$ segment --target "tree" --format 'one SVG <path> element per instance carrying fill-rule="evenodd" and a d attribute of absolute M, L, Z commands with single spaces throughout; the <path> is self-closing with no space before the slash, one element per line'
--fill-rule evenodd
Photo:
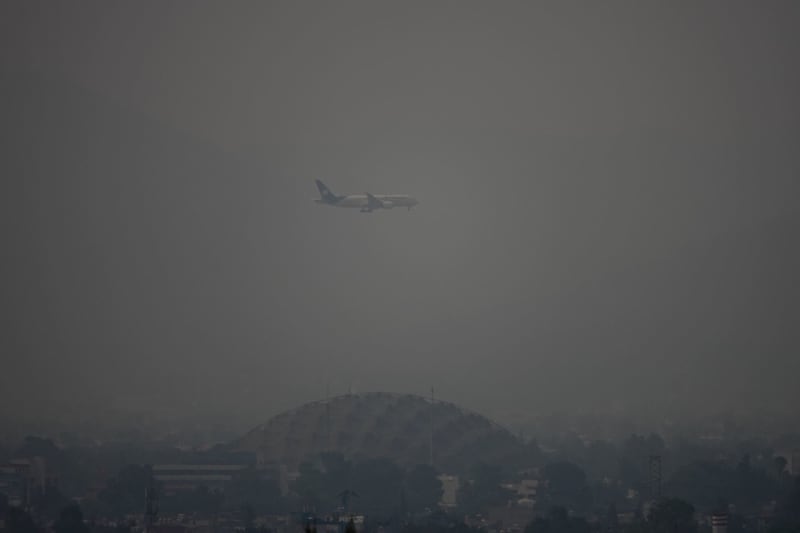
<path fill-rule="evenodd" d="M 584 466 L 590 478 L 595 479 L 601 479 L 605 477 L 613 478 L 617 477 L 619 469 L 619 456 L 617 448 L 612 444 L 606 441 L 600 440 L 594 440 L 586 449 Z"/>
<path fill-rule="evenodd" d="M 590 496 L 586 482 L 586 476 L 584 471 L 576 465 L 567 461 L 556 461 L 545 466 L 544 473 L 549 485 L 549 495 L 553 504 L 583 510 L 588 506 Z"/>
<path fill-rule="evenodd" d="M 549 510 L 547 517 L 538 517 L 525 528 L 525 533 L 589 533 L 590 528 L 587 522 L 582 518 L 570 517 L 565 507 L 555 506 Z"/>
<path fill-rule="evenodd" d="M 623 444 L 620 460 L 619 473 L 619 477 L 627 486 L 641 489 L 646 485 L 648 478 L 645 461 L 648 456 L 655 455 L 664 455 L 665 451 L 665 444 L 662 438 L 655 433 L 651 433 L 648 437 L 641 436 L 636 434 L 631 435 Z"/>
<path fill-rule="evenodd" d="M 800 532 L 800 476 L 794 478 L 794 481 L 792 489 L 778 508 L 778 513 L 775 525 L 775 532 L 787 533 L 792 532 Z"/>
<path fill-rule="evenodd" d="M 8 507 L 6 514 L 5 527 L 8 533 L 39 533 L 39 531 L 30 515 L 19 507 Z"/>
<path fill-rule="evenodd" d="M 787 462 L 786 458 L 781 456 L 777 456 L 773 458 L 773 464 L 777 478 L 780 479 L 783 475 L 786 468 Z"/>
<path fill-rule="evenodd" d="M 294 488 L 303 506 L 307 506 L 316 508 L 321 507 L 323 502 L 328 502 L 333 500 L 333 495 L 326 483 L 327 481 L 325 474 L 309 462 L 303 462 L 298 466 L 299 476 L 294 486 Z"/>
<path fill-rule="evenodd" d="M 191 491 L 182 491 L 172 496 L 160 500 L 160 507 L 163 512 L 192 512 L 201 513 L 207 515 L 214 515 L 219 511 L 224 501 L 224 495 L 220 490 L 212 489 L 202 485 Z"/>
<path fill-rule="evenodd" d="M 372 459 L 356 464 L 352 469 L 350 487 L 345 487 L 353 490 L 359 494 L 359 508 L 366 514 L 378 520 L 387 520 L 399 515 L 402 507 L 404 472 L 392 460 L 384 459 Z"/>
<path fill-rule="evenodd" d="M 240 510 L 242 515 L 242 520 L 245 526 L 245 530 L 249 530 L 253 528 L 255 517 L 255 513 L 253 507 L 248 503 L 246 503 L 241 506 Z"/>
<path fill-rule="evenodd" d="M 225 503 L 228 508 L 241 508 L 245 505 L 250 505 L 257 513 L 269 513 L 279 511 L 281 500 L 280 490 L 276 480 L 263 477 L 260 472 L 251 467 L 240 472 L 226 489 L 225 494 Z"/>
<path fill-rule="evenodd" d="M 509 491 L 500 486 L 504 476 L 501 466 L 478 463 L 472 467 L 470 474 L 471 479 L 460 486 L 458 498 L 461 506 L 466 513 L 471 514 L 482 512 L 490 507 L 506 505 L 511 495 Z"/>
<path fill-rule="evenodd" d="M 345 489 L 352 489 L 351 482 L 353 466 L 351 462 L 345 459 L 342 454 L 334 452 L 326 452 L 319 455 L 314 462 L 303 462 L 299 467 L 300 476 L 294 486 L 295 491 L 304 505 L 321 509 L 332 509 L 336 507 L 340 499 L 338 495 Z"/>
<path fill-rule="evenodd" d="M 697 531 L 697 525 L 694 519 L 694 507 L 687 502 L 676 498 L 668 498 L 660 501 L 651 509 L 647 519 L 651 530 L 655 533 L 691 533 Z"/>
<path fill-rule="evenodd" d="M 62 450 L 56 446 L 52 440 L 33 436 L 26 436 L 23 445 L 13 454 L 18 457 L 34 457 L 38 456 L 43 457 L 50 462 L 56 461 L 61 459 L 63 455 Z"/>
<path fill-rule="evenodd" d="M 432 466 L 426 465 L 418 465 L 406 473 L 404 485 L 405 490 L 407 510 L 412 513 L 418 513 L 423 511 L 435 509 L 443 494 L 442 483 L 438 478 L 435 470 Z"/>
<path fill-rule="evenodd" d="M 616 533 L 619 529 L 619 523 L 618 519 L 617 510 L 615 505 L 612 501 L 607 510 L 605 521 L 605 525 L 606 529 L 609 533 Z"/>
<path fill-rule="evenodd" d="M 347 478 L 352 467 L 352 463 L 346 459 L 340 452 L 324 452 L 320 454 L 320 462 L 324 473 L 331 478 L 341 480 Z"/>
<path fill-rule="evenodd" d="M 152 486 L 152 469 L 148 466 L 130 464 L 122 468 L 118 474 L 108 483 L 108 487 L 99 494 L 99 499 L 106 504 L 114 515 L 118 517 L 139 511 L 143 508 L 145 490 Z"/>
<path fill-rule="evenodd" d="M 696 461 L 678 468 L 668 480 L 667 487 L 670 494 L 694 503 L 702 509 L 711 509 L 717 505 L 720 499 L 727 502 L 736 501 L 736 493 L 739 482 L 735 471 L 727 465 L 718 462 Z"/>
<path fill-rule="evenodd" d="M 58 519 L 53 526 L 54 533 L 89 533 L 89 527 L 84 523 L 83 514 L 80 508 L 77 504 L 71 504 L 63 509 Z"/>

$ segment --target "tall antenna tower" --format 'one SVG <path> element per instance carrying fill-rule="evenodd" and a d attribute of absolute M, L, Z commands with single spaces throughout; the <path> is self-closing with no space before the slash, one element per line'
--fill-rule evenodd
<path fill-rule="evenodd" d="M 330 402 L 329 383 L 326 383 L 326 390 L 325 413 L 326 418 L 325 437 L 325 450 L 326 452 L 330 451 Z"/>
<path fill-rule="evenodd" d="M 435 388 L 431 387 L 430 415 L 430 419 L 429 450 L 429 463 L 432 468 L 434 465 L 434 456 L 433 443 L 434 421 L 433 417 L 434 409 L 434 389 Z"/>
<path fill-rule="evenodd" d="M 145 501 L 144 524 L 144 533 L 150 533 L 152 530 L 155 523 L 158 512 L 158 499 L 152 476 L 151 477 L 148 486 L 145 490 Z"/>

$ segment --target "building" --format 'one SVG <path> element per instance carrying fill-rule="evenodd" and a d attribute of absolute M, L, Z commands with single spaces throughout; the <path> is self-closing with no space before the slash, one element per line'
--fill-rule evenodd
<path fill-rule="evenodd" d="M 12 465 L 2 465 L 0 468 L 0 494 L 4 494 L 7 498 L 9 506 L 23 506 L 26 500 L 26 484 L 24 479 Z"/>
<path fill-rule="evenodd" d="M 523 479 L 516 485 L 517 505 L 525 507 L 534 507 L 536 503 L 539 486 L 539 479 Z"/>
<path fill-rule="evenodd" d="M 287 496 L 289 493 L 289 486 L 290 482 L 296 480 L 299 475 L 297 472 L 290 474 L 286 466 L 282 464 L 268 461 L 261 452 L 256 454 L 256 469 L 261 473 L 262 477 L 267 477 L 275 479 L 277 481 L 281 496 Z"/>
<path fill-rule="evenodd" d="M 440 474 L 438 477 L 442 485 L 443 492 L 439 504 L 441 507 L 452 508 L 457 505 L 457 495 L 459 488 L 459 477 L 454 475 Z"/>
<path fill-rule="evenodd" d="M 727 533 L 728 517 L 727 513 L 714 513 L 711 517 L 711 529 L 712 533 Z"/>
<path fill-rule="evenodd" d="M 223 491 L 226 485 L 232 481 L 239 473 L 246 469 L 248 465 L 227 465 L 223 464 L 209 465 L 187 464 L 164 464 L 162 465 L 154 465 L 152 469 L 155 480 L 161 483 L 165 494 L 170 495 L 185 491 L 191 491 L 203 487 L 213 490 Z"/>
<path fill-rule="evenodd" d="M 45 494 L 50 487 L 55 486 L 56 480 L 48 476 L 46 461 L 41 457 L 34 457 L 29 459 L 13 459 L 4 465 L 0 465 L 0 492 L 6 495 L 9 505 L 25 507 L 30 504 L 32 496 Z"/>

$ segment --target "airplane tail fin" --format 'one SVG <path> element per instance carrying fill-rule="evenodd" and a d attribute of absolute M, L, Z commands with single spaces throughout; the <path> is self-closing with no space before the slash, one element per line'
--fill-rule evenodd
<path fill-rule="evenodd" d="M 330 203 L 334 203 L 340 198 L 332 192 L 323 182 L 317 179 L 315 182 L 320 193 L 321 198 L 323 202 Z"/>

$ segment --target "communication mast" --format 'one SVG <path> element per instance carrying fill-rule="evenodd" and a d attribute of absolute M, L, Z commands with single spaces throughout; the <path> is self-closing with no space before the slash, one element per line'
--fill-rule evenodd
<path fill-rule="evenodd" d="M 330 398 L 329 385 L 330 384 L 326 383 L 326 389 L 325 412 L 325 450 L 326 452 L 330 451 L 331 444 L 330 441 Z"/>
<path fill-rule="evenodd" d="M 429 446 L 429 463 L 432 468 L 434 465 L 433 437 L 434 427 L 434 421 L 433 417 L 434 409 L 434 389 L 435 388 L 431 387 L 430 418 L 430 423 Z"/>
<path fill-rule="evenodd" d="M 157 494 L 152 477 L 151 476 L 148 486 L 145 490 L 145 501 L 144 524 L 144 533 L 151 533 L 158 513 L 158 499 Z"/>

